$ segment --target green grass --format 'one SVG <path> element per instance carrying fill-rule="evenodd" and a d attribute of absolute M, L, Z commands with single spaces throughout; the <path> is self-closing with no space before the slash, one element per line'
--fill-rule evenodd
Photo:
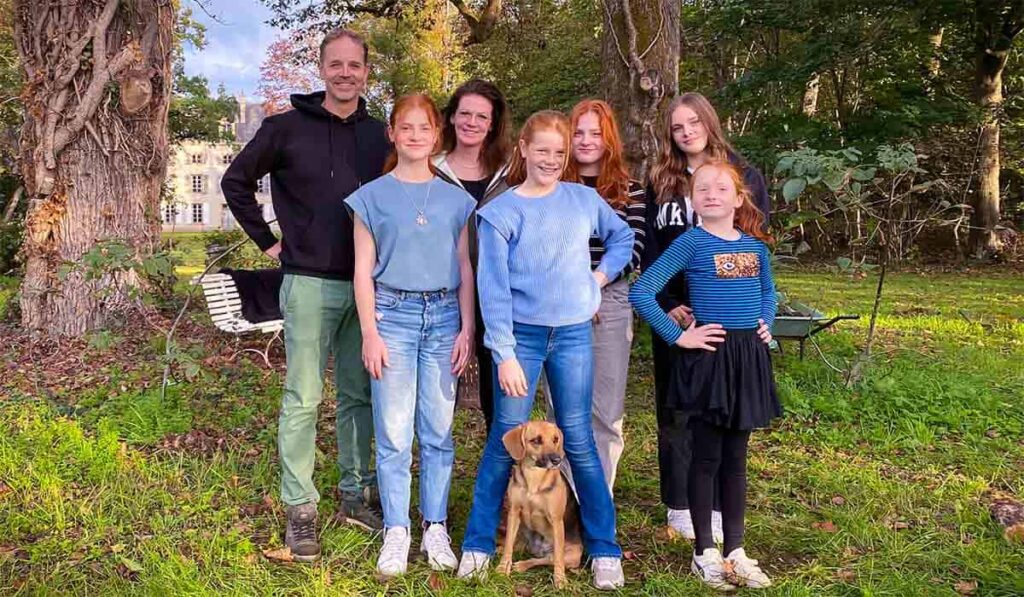
<path fill-rule="evenodd" d="M 162 402 L 159 395 L 158 343 L 133 347 L 131 338 L 97 337 L 82 353 L 68 384 L 36 384 L 2 352 L 0 389 L 0 513 L 0 594 L 452 594 L 554 594 L 546 569 L 477 583 L 431 574 L 422 562 L 414 563 L 406 577 L 382 585 L 372 574 L 380 539 L 331 522 L 322 529 L 325 561 L 313 566 L 275 564 L 260 552 L 281 545 L 282 515 L 276 504 L 275 420 L 282 371 L 267 371 L 244 358 L 231 360 L 232 344 L 187 337 L 181 340 L 204 370 L 193 381 L 179 380 Z M 788 414 L 770 430 L 756 433 L 751 447 L 747 548 L 776 580 L 771 595 L 954 595 L 974 582 L 983 595 L 1024 595 L 1024 546 L 1008 544 L 986 510 L 992 492 L 1024 493 L 1024 279 L 986 271 L 967 274 L 892 275 L 881 314 L 877 355 L 860 383 L 849 390 L 810 345 L 802 363 L 791 346 L 777 364 L 777 380 Z M 616 489 L 620 539 L 633 558 L 626 562 L 627 595 L 706 594 L 687 572 L 691 546 L 663 538 L 664 509 L 659 506 L 648 330 L 638 333 L 627 400 L 627 445 Z M 830 362 L 843 369 L 855 356 L 865 335 L 875 282 L 815 273 L 783 272 L 778 282 L 786 294 L 830 313 L 861 313 L 865 318 L 819 335 L 819 346 Z M 450 505 L 451 528 L 456 544 L 461 539 L 482 439 L 480 414 L 461 410 L 456 417 L 457 467 Z M 320 427 L 317 483 L 323 494 L 322 521 L 334 513 L 331 423 L 328 404 Z M 589 594 L 589 573 L 570 575 L 570 594 Z"/>

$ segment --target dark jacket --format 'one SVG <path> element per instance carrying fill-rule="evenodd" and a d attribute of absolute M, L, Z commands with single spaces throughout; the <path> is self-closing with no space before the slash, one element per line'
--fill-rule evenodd
<path fill-rule="evenodd" d="M 506 162 L 491 178 L 484 193 L 483 198 L 478 201 L 477 209 L 485 205 L 494 198 L 509 189 L 506 179 L 510 163 Z M 447 152 L 442 152 L 431 159 L 439 177 L 449 183 L 465 189 L 462 183 L 447 162 Z M 478 239 L 476 217 L 472 217 L 470 221 L 469 228 L 470 257 L 475 271 L 478 261 Z"/>
<path fill-rule="evenodd" d="M 263 216 L 255 197 L 258 179 L 270 172 L 272 201 L 282 235 L 281 263 L 283 272 L 335 279 L 352 280 L 354 265 L 353 222 L 343 200 L 361 185 L 380 176 L 384 162 L 391 149 L 384 124 L 368 115 L 364 99 L 360 98 L 357 110 L 343 120 L 323 108 L 325 93 L 291 95 L 293 110 L 266 118 L 253 138 L 232 162 L 222 180 L 221 187 L 229 207 L 242 228 L 263 251 L 278 242 Z"/>
<path fill-rule="evenodd" d="M 648 182 L 647 191 L 647 242 L 644 257 L 642 261 L 642 270 L 651 264 L 666 250 L 677 237 L 691 228 L 694 223 L 686 220 L 685 197 L 674 197 L 659 205 L 652 183 Z M 752 194 L 753 203 L 764 213 L 766 228 L 771 210 L 770 199 L 765 178 L 757 168 L 736 154 L 730 154 L 729 161 L 742 169 L 745 184 Z M 684 276 L 680 274 L 673 277 L 657 297 L 660 305 L 666 312 L 680 305 L 688 305 L 688 293 Z"/>

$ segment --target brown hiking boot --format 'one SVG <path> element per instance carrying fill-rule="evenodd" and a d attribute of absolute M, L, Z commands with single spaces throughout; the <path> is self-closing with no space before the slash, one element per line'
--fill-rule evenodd
<path fill-rule="evenodd" d="M 286 507 L 287 522 L 286 527 L 285 543 L 290 549 L 294 560 L 300 562 L 315 562 L 321 557 L 321 549 L 317 537 L 317 506 L 314 502 Z"/>

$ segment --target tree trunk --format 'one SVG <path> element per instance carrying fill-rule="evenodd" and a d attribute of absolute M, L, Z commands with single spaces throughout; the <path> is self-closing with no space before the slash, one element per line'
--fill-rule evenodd
<path fill-rule="evenodd" d="M 680 50 L 680 3 L 676 0 L 601 0 L 605 16 L 602 44 L 602 59 L 604 66 L 601 86 L 605 99 L 615 108 L 622 130 L 626 157 L 633 170 L 633 175 L 642 180 L 658 152 L 657 130 L 661 125 L 661 110 L 669 100 L 678 93 L 678 77 Z"/>
<path fill-rule="evenodd" d="M 26 107 L 20 147 L 21 167 L 29 205 L 24 252 L 26 261 L 21 300 L 22 322 L 27 329 L 54 336 L 82 334 L 103 327 L 137 303 L 138 276 L 122 264 L 83 265 L 82 256 L 101 243 L 123 243 L 137 260 L 149 255 L 159 242 L 158 201 L 166 171 L 168 146 L 167 121 L 171 82 L 171 61 L 174 8 L 167 0 L 17 0 L 15 4 L 15 35 L 28 86 L 23 94 Z"/>
<path fill-rule="evenodd" d="M 969 253 L 976 258 L 987 258 L 1001 251 L 1001 242 L 996 232 L 1000 217 L 1000 118 L 1003 99 L 1002 90 L 1002 74 L 1015 37 L 1020 33 L 1024 19 L 1024 2 L 1013 2 L 1009 8 L 1000 0 L 975 0 L 975 48 L 976 58 L 975 91 L 978 103 L 983 112 L 979 142 L 979 157 L 978 166 L 979 188 L 974 197 L 969 244 Z"/>
<path fill-rule="evenodd" d="M 813 118 L 817 113 L 820 84 L 820 75 L 816 72 L 811 75 L 806 84 L 802 100 L 802 113 L 809 118 Z"/>

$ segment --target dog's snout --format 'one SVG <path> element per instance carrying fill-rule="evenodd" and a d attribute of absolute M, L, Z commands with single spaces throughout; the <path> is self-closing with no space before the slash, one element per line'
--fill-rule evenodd
<path fill-rule="evenodd" d="M 536 460 L 538 466 L 542 468 L 555 468 L 559 466 L 563 459 L 560 455 L 552 453 L 542 455 L 542 456 Z"/>

